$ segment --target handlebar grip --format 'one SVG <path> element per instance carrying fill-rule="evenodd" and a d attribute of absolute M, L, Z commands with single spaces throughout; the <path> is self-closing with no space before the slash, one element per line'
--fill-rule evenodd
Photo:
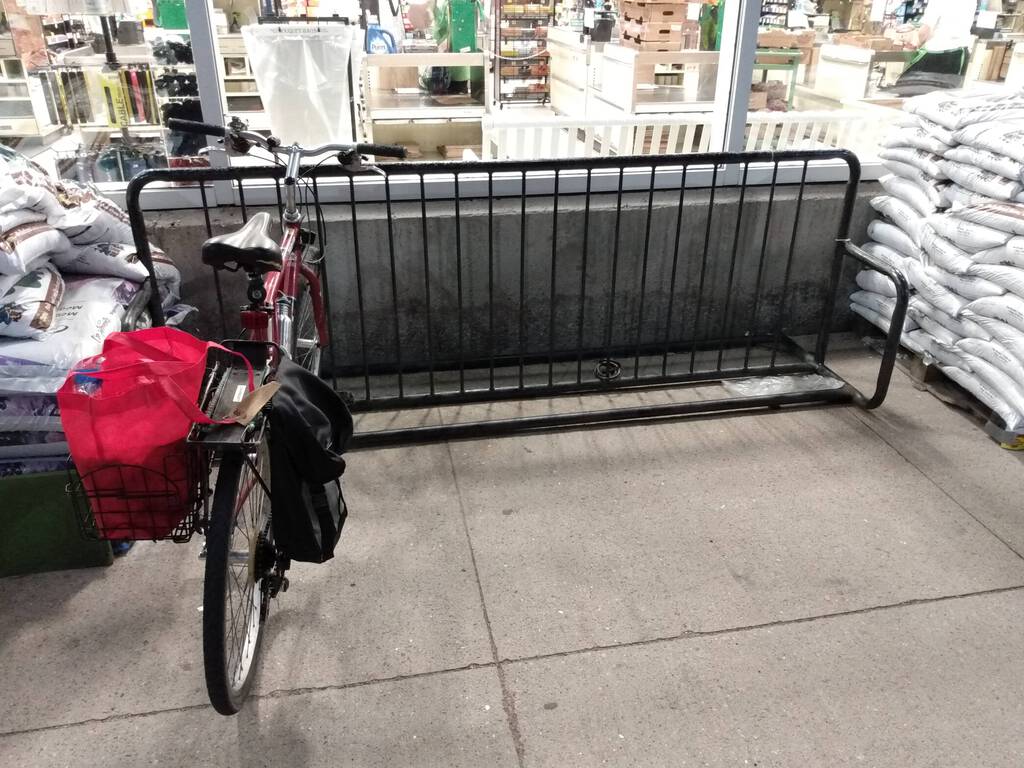
<path fill-rule="evenodd" d="M 356 149 L 359 154 L 365 154 L 404 159 L 408 156 L 405 147 L 397 145 L 369 144 L 357 144 Z"/>
<path fill-rule="evenodd" d="M 223 137 L 227 136 L 227 129 L 223 126 L 221 126 L 173 118 L 169 118 L 166 123 L 167 128 L 174 131 L 210 136 Z"/>

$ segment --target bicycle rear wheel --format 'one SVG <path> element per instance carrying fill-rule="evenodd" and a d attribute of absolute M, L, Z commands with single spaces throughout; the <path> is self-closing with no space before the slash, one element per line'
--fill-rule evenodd
<path fill-rule="evenodd" d="M 266 616 L 266 577 L 274 565 L 275 553 L 270 527 L 269 466 L 265 441 L 256 452 L 230 451 L 222 454 L 214 495 L 208 532 L 204 589 L 203 626 L 204 667 L 209 697 L 216 711 L 225 715 L 237 714 L 250 689 L 261 643 L 263 626 Z"/>

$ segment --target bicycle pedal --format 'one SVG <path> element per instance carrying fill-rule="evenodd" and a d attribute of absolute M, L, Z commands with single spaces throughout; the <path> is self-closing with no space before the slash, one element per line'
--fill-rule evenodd
<path fill-rule="evenodd" d="M 281 581 L 280 592 L 286 592 L 289 587 L 289 579 L 286 577 L 282 577 Z"/>

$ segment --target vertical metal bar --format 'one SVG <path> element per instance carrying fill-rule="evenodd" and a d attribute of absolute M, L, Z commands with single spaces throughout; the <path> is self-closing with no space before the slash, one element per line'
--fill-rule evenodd
<path fill-rule="evenodd" d="M 398 298 L 397 275 L 395 256 L 393 228 L 393 215 L 391 197 L 390 178 L 385 176 L 384 183 L 387 223 L 388 244 L 393 312 L 393 319 L 395 342 L 395 350 L 398 379 L 398 398 L 404 397 L 404 383 L 401 347 L 401 337 Z"/>
<path fill-rule="evenodd" d="M 695 371 L 695 361 L 698 344 L 698 334 L 700 323 L 700 316 L 703 304 L 703 296 L 706 279 L 707 262 L 715 199 L 719 166 L 714 165 L 707 214 L 707 219 L 699 279 L 696 309 L 694 319 L 694 331 L 690 359 L 690 374 Z"/>
<path fill-rule="evenodd" d="M 616 198 L 616 215 L 614 228 L 613 255 L 611 269 L 611 275 L 608 316 L 606 324 L 605 339 L 605 358 L 610 360 L 613 327 L 615 310 L 615 297 L 617 289 L 617 274 L 619 254 L 619 248 L 624 172 L 624 166 L 620 165 L 618 171 L 618 178 Z"/>
<path fill-rule="evenodd" d="M 773 342 L 770 367 L 774 367 L 776 362 L 778 350 L 783 331 L 788 294 L 788 290 L 793 258 L 800 219 L 809 161 L 804 160 L 790 244 L 785 268 L 779 308 Z"/>
<path fill-rule="evenodd" d="M 465 392 L 465 372 L 463 298 L 462 250 L 461 245 L 461 220 L 460 201 L 459 174 L 456 170 L 453 174 L 454 178 L 454 190 L 455 198 L 454 202 L 455 220 L 456 248 L 457 292 L 458 357 L 459 369 L 459 392 Z"/>
<path fill-rule="evenodd" d="M 199 187 L 206 230 L 208 238 L 212 236 L 212 227 L 209 210 L 209 203 L 206 190 L 206 185 L 200 182 Z"/>
<path fill-rule="evenodd" d="M 667 375 L 667 366 L 671 342 L 671 331 L 675 297 L 678 268 L 681 227 L 683 216 L 688 165 L 682 166 L 675 234 L 672 265 L 669 286 L 669 297 L 666 320 L 662 369 L 662 377 Z"/>
<path fill-rule="evenodd" d="M 248 214 L 243 185 L 241 178 L 237 182 L 239 201 L 243 222 L 244 223 L 248 221 Z"/>
<path fill-rule="evenodd" d="M 519 389 L 523 389 L 524 385 L 525 328 L 525 301 L 526 277 L 526 170 L 520 172 L 521 178 L 520 253 L 519 298 L 519 327 L 518 331 L 519 357 Z"/>
<path fill-rule="evenodd" d="M 316 177 L 312 176 L 312 188 L 316 218 L 318 251 L 319 249 L 318 272 L 320 277 L 323 306 L 328 334 L 328 355 L 331 367 L 332 387 L 338 390 L 338 373 L 334 327 L 332 321 L 330 277 L 328 269 L 326 234 L 326 226 L 323 220 L 318 188 Z M 278 195 L 280 204 L 280 190 L 278 185 Z"/>
<path fill-rule="evenodd" d="M 433 348 L 432 319 L 429 248 L 428 243 L 428 225 L 424 173 L 419 173 L 419 180 L 421 211 L 421 227 L 423 251 L 425 299 L 425 321 L 427 341 L 427 348 L 429 379 L 429 390 L 431 395 L 435 395 L 435 364 Z"/>
<path fill-rule="evenodd" d="M 748 329 L 743 369 L 749 368 L 750 357 L 752 342 L 757 330 L 757 315 L 765 265 L 765 261 L 770 230 L 774 199 L 777 186 L 777 179 L 779 168 L 779 162 L 775 161 L 774 165 L 760 253 L 754 292 L 751 314 L 750 328 Z"/>
<path fill-rule="evenodd" d="M 488 176 L 488 296 L 489 360 L 489 389 L 493 392 L 495 385 L 495 326 L 494 303 L 494 236 L 493 225 L 494 221 L 493 202 L 493 172 L 489 171 Z"/>
<path fill-rule="evenodd" d="M 219 270 L 212 269 L 214 284 L 218 307 L 221 330 L 221 336 L 223 340 L 229 337 L 227 326 L 226 314 L 224 303 L 223 290 L 221 284 Z M 210 219 L 209 206 L 205 184 L 200 183 L 199 187 L 206 228 L 207 237 L 212 237 L 212 224 Z"/>
<path fill-rule="evenodd" d="M 349 197 L 352 226 L 352 246 L 354 262 L 361 345 L 361 355 L 364 378 L 365 398 L 367 402 L 371 401 L 371 387 L 368 360 L 367 335 L 366 320 L 363 291 L 358 233 L 356 202 L 353 177 L 349 174 Z"/>
<path fill-rule="evenodd" d="M 836 249 L 822 315 L 822 325 L 820 329 L 815 351 L 815 361 L 823 365 L 827 352 L 827 346 L 837 297 L 836 295 L 846 253 L 845 244 L 849 237 L 849 229 L 861 173 L 859 160 L 853 153 L 847 153 L 845 159 L 849 167 L 849 176 L 846 187 L 840 221 L 836 236 Z"/>
<path fill-rule="evenodd" d="M 582 383 L 582 366 L 584 346 L 584 329 L 586 294 L 586 282 L 588 258 L 590 206 L 591 200 L 592 169 L 588 168 L 586 172 L 585 204 L 583 225 L 582 251 L 580 285 L 580 294 L 578 320 L 577 367 L 577 384 Z"/>
<path fill-rule="evenodd" d="M 557 259 L 558 208 L 560 173 L 557 169 L 555 171 L 553 197 L 552 240 L 550 277 L 549 314 L 548 386 L 552 386 L 554 381 L 553 371 L 554 353 L 555 310 L 556 294 Z"/>
<path fill-rule="evenodd" d="M 280 180 L 279 178 L 274 178 L 277 206 L 279 214 L 279 222 L 283 222 L 283 203 Z"/>
<path fill-rule="evenodd" d="M 634 380 L 639 380 L 640 366 L 640 355 L 642 342 L 643 324 L 649 255 L 649 250 L 654 188 L 657 168 L 653 165 L 651 169 L 645 229 L 644 250 L 642 260 L 640 289 L 639 294 L 636 342 L 634 365 Z"/>
<path fill-rule="evenodd" d="M 732 304 L 732 291 L 738 253 L 738 249 L 746 194 L 749 168 L 749 161 L 743 164 L 743 172 L 741 181 L 734 237 L 728 275 L 722 324 L 722 330 L 720 337 L 717 361 L 717 369 L 721 371 L 723 361 L 726 339 L 726 335 L 730 329 L 729 317 Z"/>

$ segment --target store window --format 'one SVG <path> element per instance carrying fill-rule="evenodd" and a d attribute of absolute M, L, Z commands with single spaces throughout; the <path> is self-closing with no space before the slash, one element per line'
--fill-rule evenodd
<path fill-rule="evenodd" d="M 191 136 L 166 131 L 162 126 L 167 116 L 200 120 L 199 94 L 184 0 L 82 0 L 56 3 L 39 0 L 2 0 L 4 13 L 0 36 L 0 140 L 58 176 L 111 187 L 120 186 L 145 169 L 202 163 L 206 160 L 195 156 L 203 144 Z"/>
<path fill-rule="evenodd" d="M 360 3 L 266 3 L 214 0 L 218 46 L 216 67 L 222 84 L 224 112 L 286 140 L 309 135 L 312 124 L 327 122 L 315 137 L 339 142 L 352 134 L 368 141 L 404 144 L 414 159 L 510 159 L 709 150 L 717 84 L 722 8 L 721 2 L 580 0 L 364 0 Z M 343 92 L 349 66 L 358 108 L 347 114 L 347 93 L 329 98 L 304 80 L 309 73 Z M 321 38 L 320 45 L 336 45 L 337 55 L 325 56 L 310 44 L 298 47 L 293 40 L 302 33 Z M 351 31 L 351 53 L 340 48 Z M 335 116 L 324 122 L 323 112 L 332 108 Z"/>
<path fill-rule="evenodd" d="M 1016 0 L 762 0 L 745 139 L 747 149 L 774 149 L 842 147 L 852 149 L 865 161 L 877 158 L 880 140 L 900 117 L 905 99 L 933 91 L 964 87 L 974 89 L 1024 82 L 1024 59 L 1018 56 L 1014 67 L 1015 36 L 1024 26 Z"/>

